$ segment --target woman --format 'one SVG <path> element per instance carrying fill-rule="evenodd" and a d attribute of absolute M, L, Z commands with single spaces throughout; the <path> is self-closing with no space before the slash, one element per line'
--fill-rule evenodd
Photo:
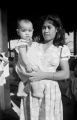
<path fill-rule="evenodd" d="M 58 81 L 65 79 L 68 79 L 70 75 L 69 68 L 68 60 L 70 57 L 70 52 L 67 46 L 65 45 L 64 44 L 64 30 L 60 20 L 59 17 L 55 16 L 50 16 L 50 15 L 46 17 L 43 23 L 42 30 L 42 40 L 40 39 L 42 42 L 43 43 L 36 43 L 32 44 L 27 53 L 28 59 L 33 61 L 33 56 L 35 60 L 41 64 L 38 64 L 39 68 L 37 71 L 34 71 L 30 73 L 24 73 L 29 77 L 29 81 L 32 83 L 30 84 L 35 83 L 38 85 L 38 82 L 41 82 L 42 85 L 44 85 L 43 97 L 39 99 L 37 96 L 33 96 L 32 93 L 32 91 L 30 91 L 29 95 L 25 98 L 24 99 L 24 104 L 27 103 L 26 106 L 24 106 L 26 113 L 25 111 L 25 116 L 27 120 L 29 119 L 34 120 L 62 120 L 63 118 L 63 110 L 61 96 L 61 92 L 59 86 Z M 61 70 L 57 71 L 58 66 L 62 67 L 61 68 Z M 23 57 L 22 55 L 22 59 L 23 61 Z M 39 88 L 38 91 L 39 93 Z M 25 51 L 24 52 L 25 54 Z"/>

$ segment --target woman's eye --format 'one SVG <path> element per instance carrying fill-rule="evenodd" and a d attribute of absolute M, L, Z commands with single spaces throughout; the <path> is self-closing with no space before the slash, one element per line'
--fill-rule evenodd
<path fill-rule="evenodd" d="M 42 29 L 46 29 L 45 25 L 44 27 L 43 25 Z"/>
<path fill-rule="evenodd" d="M 48 29 L 51 29 L 53 27 L 49 26 L 48 25 Z"/>
<path fill-rule="evenodd" d="M 52 29 L 52 27 L 50 26 L 43 26 L 42 29 Z"/>

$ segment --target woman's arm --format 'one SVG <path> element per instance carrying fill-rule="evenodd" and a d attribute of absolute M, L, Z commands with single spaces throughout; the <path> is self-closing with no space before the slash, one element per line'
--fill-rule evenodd
<path fill-rule="evenodd" d="M 54 72 L 44 72 L 40 70 L 39 70 L 35 72 L 30 73 L 26 73 L 27 76 L 28 74 L 30 81 L 35 81 L 46 80 L 44 79 L 49 80 L 59 80 L 68 79 L 70 75 L 69 64 L 67 60 L 63 60 L 60 62 L 61 70 L 57 71 L 53 73 Z"/>
<path fill-rule="evenodd" d="M 68 79 L 70 77 L 70 73 L 69 64 L 67 60 L 63 60 L 60 62 L 61 70 L 59 70 L 53 73 L 47 73 L 49 72 L 45 73 L 45 77 L 46 79 L 59 80 Z"/>

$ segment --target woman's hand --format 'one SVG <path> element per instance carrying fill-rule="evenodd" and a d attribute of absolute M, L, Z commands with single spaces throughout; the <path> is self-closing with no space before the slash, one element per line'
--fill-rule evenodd
<path fill-rule="evenodd" d="M 40 70 L 36 71 L 34 71 L 30 73 L 26 73 L 26 74 L 29 78 L 29 79 L 31 82 L 38 81 L 45 79 L 45 73 Z"/>
<path fill-rule="evenodd" d="M 33 69 L 32 68 L 31 64 L 27 64 L 26 67 L 27 72 L 32 72 Z"/>

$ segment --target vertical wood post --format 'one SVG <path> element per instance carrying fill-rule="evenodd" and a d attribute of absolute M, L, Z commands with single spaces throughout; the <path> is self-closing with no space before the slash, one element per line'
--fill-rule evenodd
<path fill-rule="evenodd" d="M 0 52 L 7 52 L 8 50 L 8 41 L 7 28 L 7 10 L 4 10 L 0 9 Z M 8 81 L 6 79 L 6 84 L 2 86 L 0 86 L 0 109 L 5 110 L 5 109 L 9 109 L 11 107 L 11 103 L 10 100 L 11 102 L 10 97 L 10 90 Z"/>

